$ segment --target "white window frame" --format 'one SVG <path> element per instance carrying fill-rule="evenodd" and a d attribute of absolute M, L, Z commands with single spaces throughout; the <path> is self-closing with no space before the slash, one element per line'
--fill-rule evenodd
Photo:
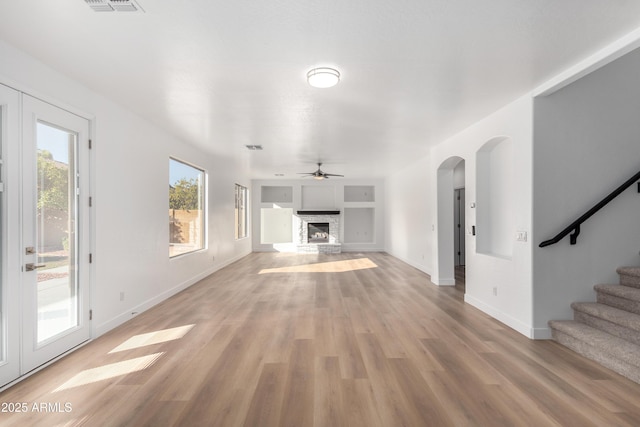
<path fill-rule="evenodd" d="M 240 240 L 248 237 L 248 188 L 239 184 L 235 184 L 235 207 L 234 211 L 235 217 L 235 239 Z"/>
<path fill-rule="evenodd" d="M 208 222 L 207 217 L 208 206 L 207 189 L 208 176 L 205 169 L 194 164 L 175 157 L 169 157 L 169 193 L 168 197 L 169 207 L 169 257 L 173 259 L 182 256 L 202 251 L 207 249 Z M 175 176 L 172 176 L 173 162 L 192 170 L 197 177 L 195 182 L 198 186 L 197 193 L 199 206 L 200 206 L 199 224 L 190 224 L 188 234 L 190 239 L 192 234 L 196 234 L 198 241 L 193 243 L 194 247 L 188 250 L 188 244 L 180 250 L 176 249 L 182 242 L 176 242 L 173 237 L 175 230 L 171 223 L 175 224 L 176 214 L 175 210 L 184 210 L 186 214 L 190 209 L 176 209 L 172 207 L 171 194 L 172 184 L 175 184 Z M 182 177 L 190 182 L 187 176 Z"/>

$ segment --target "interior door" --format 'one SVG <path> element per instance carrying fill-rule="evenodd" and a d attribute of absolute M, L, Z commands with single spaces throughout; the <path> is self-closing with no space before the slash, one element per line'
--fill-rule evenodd
<path fill-rule="evenodd" d="M 0 84 L 0 235 L 1 239 L 0 252 L 0 386 L 5 384 L 17 378 L 20 373 L 20 305 L 16 302 L 20 301 L 20 267 L 21 259 L 17 250 L 20 238 L 19 219 L 20 206 L 19 166 L 20 96 L 19 92 Z"/>
<path fill-rule="evenodd" d="M 88 120 L 29 96 L 23 94 L 22 125 L 23 134 L 22 153 L 22 314 L 22 373 L 26 373 L 89 339 L 90 335 L 89 289 L 89 224 L 87 211 L 89 203 L 89 160 L 88 149 L 89 125 Z"/>

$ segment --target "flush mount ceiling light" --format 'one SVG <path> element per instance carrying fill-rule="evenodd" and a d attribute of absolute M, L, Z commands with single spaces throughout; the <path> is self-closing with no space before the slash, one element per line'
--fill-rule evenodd
<path fill-rule="evenodd" d="M 99 12 L 111 12 L 115 11 L 120 12 L 145 12 L 134 0 L 84 0 L 94 11 Z"/>
<path fill-rule="evenodd" d="M 318 88 L 328 88 L 336 85 L 340 80 L 340 72 L 336 69 L 325 67 L 318 67 L 310 70 L 307 74 L 307 80 L 309 84 L 313 87 Z"/>

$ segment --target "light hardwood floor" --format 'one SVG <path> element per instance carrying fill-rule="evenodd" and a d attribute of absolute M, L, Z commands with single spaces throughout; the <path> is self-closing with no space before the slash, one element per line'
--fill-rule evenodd
<path fill-rule="evenodd" d="M 16 426 L 298 426 L 638 426 L 640 421 L 640 386 L 550 341 L 531 341 L 465 303 L 459 289 L 435 287 L 424 274 L 386 254 L 303 255 L 254 253 L 209 277 L 0 394 L 0 403 L 27 402 L 30 411 L 19 414 L 0 413 L 0 425 Z M 33 412 L 33 404 L 48 403 L 60 413 Z"/>

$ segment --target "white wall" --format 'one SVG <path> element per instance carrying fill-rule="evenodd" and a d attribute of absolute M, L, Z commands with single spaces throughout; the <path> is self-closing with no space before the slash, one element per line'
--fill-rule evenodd
<path fill-rule="evenodd" d="M 91 118 L 94 146 L 92 180 L 94 202 L 93 245 L 94 262 L 91 289 L 91 299 L 94 316 L 92 326 L 94 338 L 131 318 L 133 312 L 141 312 L 225 265 L 249 253 L 251 249 L 250 239 L 235 241 L 234 236 L 234 183 L 249 186 L 247 161 L 244 157 L 212 155 L 175 138 L 119 105 L 51 69 L 20 51 L 0 41 L 0 82 Z M 207 170 L 209 176 L 208 249 L 194 254 L 169 260 L 168 255 L 169 224 L 168 219 L 168 161 L 170 155 L 193 163 Z M 120 292 L 125 293 L 125 301 L 120 301 Z"/>
<path fill-rule="evenodd" d="M 476 198 L 476 152 L 487 142 L 497 137 L 509 137 L 513 145 L 512 171 L 511 183 L 517 189 L 510 206 L 504 208 L 512 213 L 512 220 L 517 230 L 531 232 L 532 190 L 532 98 L 528 94 L 433 148 L 431 154 L 387 178 L 386 183 L 387 198 L 386 243 L 387 252 L 431 274 L 433 283 L 452 284 L 453 248 L 453 206 L 454 170 L 461 158 L 465 161 L 466 223 L 466 301 L 527 336 L 532 337 L 532 310 L 531 241 L 513 243 L 513 251 L 510 259 L 476 253 L 475 237 L 470 235 L 471 226 L 475 225 L 476 211 L 469 206 Z M 451 195 L 439 205 L 439 193 Z M 443 271 L 443 260 L 451 263 L 451 269 Z M 448 188 L 438 188 L 445 180 Z"/>
<path fill-rule="evenodd" d="M 527 336 L 532 337 L 532 310 L 531 241 L 513 243 L 512 257 L 507 258 L 477 253 L 475 237 L 469 233 L 476 220 L 476 210 L 470 207 L 476 198 L 476 154 L 484 144 L 498 137 L 506 137 L 511 140 L 513 157 L 503 160 L 512 162 L 512 176 L 510 180 L 512 186 L 517 189 L 508 206 L 501 207 L 502 211 L 511 212 L 512 222 L 517 230 L 525 231 L 531 234 L 532 189 L 532 99 L 527 94 L 434 148 L 432 161 L 433 167 L 431 179 L 437 180 L 436 168 L 448 159 L 455 156 L 465 159 L 466 195 L 466 288 L 465 301 L 473 305 Z M 434 255 L 434 265 L 439 266 L 439 256 L 450 256 L 436 253 Z M 437 280 L 438 271 L 434 271 Z"/>
<path fill-rule="evenodd" d="M 554 319 L 568 319 L 572 318 L 571 301 L 595 301 L 594 285 L 600 283 L 617 283 L 618 278 L 614 270 L 620 265 L 639 265 L 638 251 L 640 247 L 640 223 L 638 217 L 640 198 L 635 185 L 582 225 L 576 246 L 570 246 L 568 236 L 557 244 L 544 248 L 536 247 L 540 242 L 551 238 L 640 169 L 640 52 L 634 51 L 548 96 L 535 98 L 534 153 L 534 226 L 536 233 L 534 256 L 534 326 L 542 331 L 547 330 L 547 321 Z"/>
<path fill-rule="evenodd" d="M 460 161 L 455 167 L 453 173 L 453 183 L 454 189 L 459 189 L 464 188 L 465 184 L 465 170 L 464 161 Z"/>
<path fill-rule="evenodd" d="M 269 251 L 296 252 L 296 243 L 261 244 L 260 238 L 261 234 L 260 221 L 262 208 L 285 208 L 292 209 L 295 216 L 298 210 L 339 210 L 341 227 L 340 240 L 343 252 L 356 251 L 384 251 L 385 243 L 384 223 L 385 219 L 385 199 L 384 182 L 378 179 L 364 180 L 338 178 L 321 181 L 315 181 L 311 179 L 300 179 L 288 180 L 284 179 L 272 180 L 256 180 L 252 181 L 251 211 L 253 220 L 252 225 L 252 233 L 253 237 L 252 246 L 254 251 L 264 252 Z M 356 208 L 365 207 L 375 209 L 374 218 L 374 241 L 370 243 L 353 243 L 345 242 L 344 217 L 344 210 L 349 207 Z M 270 203 L 261 203 L 262 186 L 273 186 L 277 187 L 290 186 L 293 192 L 292 202 Z M 344 186 L 373 186 L 375 190 L 375 202 L 344 202 Z M 297 230 L 291 230 L 295 241 L 297 234 Z M 296 227 L 297 221 L 292 221 L 292 227 Z"/>
<path fill-rule="evenodd" d="M 431 203 L 433 191 L 433 182 L 431 178 L 431 162 L 428 156 L 409 165 L 403 169 L 387 177 L 385 181 L 385 210 L 386 214 L 385 227 L 385 251 L 424 272 L 431 275 L 433 270 L 433 246 L 435 218 Z"/>

